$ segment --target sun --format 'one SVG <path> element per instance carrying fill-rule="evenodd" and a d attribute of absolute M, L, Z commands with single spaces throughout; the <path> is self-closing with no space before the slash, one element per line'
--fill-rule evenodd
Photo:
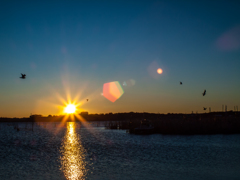
<path fill-rule="evenodd" d="M 65 108 L 64 110 L 66 114 L 67 113 L 70 114 L 75 113 L 76 109 L 76 106 L 72 104 L 68 104 Z"/>

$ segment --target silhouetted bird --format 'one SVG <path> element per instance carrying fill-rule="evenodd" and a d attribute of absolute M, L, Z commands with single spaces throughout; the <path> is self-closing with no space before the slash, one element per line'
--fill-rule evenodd
<path fill-rule="evenodd" d="M 26 78 L 26 74 L 22 74 L 21 72 L 22 77 L 19 78 L 25 79 Z"/>
<path fill-rule="evenodd" d="M 89 100 L 87 99 L 86 99 L 87 101 Z"/>
<path fill-rule="evenodd" d="M 204 96 L 206 95 L 206 90 L 203 90 L 205 91 L 201 94 Z"/>
<path fill-rule="evenodd" d="M 182 85 L 182 82 L 180 82 L 180 85 Z"/>
<path fill-rule="evenodd" d="M 206 110 L 208 108 L 203 107 L 203 110 Z"/>

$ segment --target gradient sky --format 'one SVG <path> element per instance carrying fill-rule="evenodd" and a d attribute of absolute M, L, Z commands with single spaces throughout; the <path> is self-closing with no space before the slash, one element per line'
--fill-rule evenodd
<path fill-rule="evenodd" d="M 180 113 L 203 112 L 203 107 L 211 107 L 212 111 L 222 111 L 222 105 L 227 105 L 229 110 L 240 104 L 240 15 L 239 11 L 240 1 L 140 1 L 63 1 L 25 1 L 0 1 L 0 117 L 27 117 L 31 114 L 53 115 L 62 113 L 63 100 L 70 98 L 80 104 L 79 111 L 85 110 L 90 113 L 127 112 Z M 125 93 L 113 103 L 103 96 L 103 84 L 112 81 L 119 81 Z M 26 79 L 20 79 L 20 73 L 26 73 Z M 163 74 L 157 74 L 158 67 L 163 70 Z M 205 88 L 207 92 L 205 97 L 201 96 Z M 182 81 L 183 85 L 178 84 Z"/>

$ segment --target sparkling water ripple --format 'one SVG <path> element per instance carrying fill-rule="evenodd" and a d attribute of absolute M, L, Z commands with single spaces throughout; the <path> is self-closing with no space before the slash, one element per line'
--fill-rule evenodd
<path fill-rule="evenodd" d="M 84 128 L 77 124 L 67 125 L 60 128 L 55 123 L 46 123 L 34 124 L 33 131 L 23 123 L 18 124 L 20 131 L 15 130 L 13 124 L 5 123 L 0 123 L 0 180 L 32 179 L 36 180 L 57 179 L 61 180 L 68 179 L 89 179 L 93 180 L 120 179 L 128 180 L 133 179 L 142 180 L 165 179 L 170 180 L 187 179 L 192 180 L 213 179 L 222 180 L 229 179 L 234 180 L 240 179 L 240 135 L 198 135 L 192 136 L 162 135 L 158 134 L 150 135 L 137 135 L 129 134 L 122 130 L 108 130 L 101 127 L 90 127 Z"/>

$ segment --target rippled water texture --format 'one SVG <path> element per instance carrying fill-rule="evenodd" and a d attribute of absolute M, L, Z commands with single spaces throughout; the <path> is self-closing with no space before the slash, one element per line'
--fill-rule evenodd
<path fill-rule="evenodd" d="M 22 123 L 18 124 L 20 131 L 14 130 L 14 124 L 8 123 L 0 123 L 0 180 L 37 179 L 47 180 L 54 179 L 67 180 L 83 179 L 99 180 L 116 179 L 135 179 L 139 180 L 154 179 L 175 180 L 179 179 L 200 180 L 204 179 L 231 180 L 240 179 L 240 135 L 208 135 L 186 136 L 174 136 L 155 134 L 146 136 L 129 134 L 122 130 L 108 130 L 103 127 L 97 127 L 93 124 L 87 127 L 77 123 L 70 122 L 65 125 L 50 123 L 46 123 L 34 124 L 32 132 L 31 124 Z"/>
<path fill-rule="evenodd" d="M 62 155 L 60 158 L 61 160 L 61 169 L 64 173 L 65 177 L 70 180 L 83 179 L 86 173 L 85 164 L 86 164 L 85 160 L 85 156 L 86 152 L 82 146 L 81 144 L 81 140 L 79 139 L 78 135 L 75 130 L 76 130 L 76 123 L 72 122 L 68 122 L 70 123 L 67 123 L 67 127 L 66 134 L 63 141 L 61 149 Z"/>

